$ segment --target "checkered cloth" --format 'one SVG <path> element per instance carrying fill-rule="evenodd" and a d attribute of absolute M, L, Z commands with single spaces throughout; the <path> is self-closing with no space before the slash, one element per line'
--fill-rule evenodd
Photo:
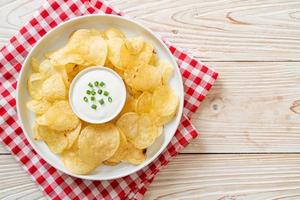
<path fill-rule="evenodd" d="M 121 12 L 111 7 L 105 2 L 98 0 L 71 0 L 67 1 L 59 0 L 49 0 L 33 17 L 28 23 L 23 26 L 15 36 L 10 39 L 9 43 L 1 49 L 0 58 L 0 92 L 1 96 L 0 103 L 0 137 L 4 145 L 8 148 L 23 167 L 49 198 L 56 199 L 141 199 L 147 190 L 148 185 L 152 182 L 155 176 L 163 166 L 167 165 L 169 161 L 193 139 L 199 134 L 189 121 L 189 117 L 198 107 L 217 78 L 218 74 L 175 47 L 171 44 L 165 41 L 170 50 L 176 59 L 184 80 L 185 95 L 184 104 L 184 114 L 174 137 L 163 153 L 155 160 L 146 167 L 136 173 L 123 178 L 109 181 L 92 181 L 75 178 L 65 174 L 57 170 L 44 161 L 32 148 L 27 141 L 18 121 L 16 109 L 16 103 L 15 99 L 17 79 L 24 60 L 35 43 L 46 33 L 60 23 L 74 17 L 87 14 L 100 13 L 104 13 L 118 15 L 124 15 Z"/>

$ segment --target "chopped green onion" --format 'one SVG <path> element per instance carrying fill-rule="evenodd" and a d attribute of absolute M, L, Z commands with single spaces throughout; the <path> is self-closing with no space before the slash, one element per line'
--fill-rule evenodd
<path fill-rule="evenodd" d="M 105 83 L 101 81 L 100 84 L 101 88 L 102 87 L 106 84 Z"/>
<path fill-rule="evenodd" d="M 100 94 L 102 94 L 102 90 L 100 88 L 98 91 L 98 94 L 102 95 Z"/>
<path fill-rule="evenodd" d="M 90 107 L 93 109 L 97 109 L 97 105 L 94 104 Z"/>
<path fill-rule="evenodd" d="M 97 94 L 96 93 L 94 90 L 90 93 L 93 95 Z"/>
<path fill-rule="evenodd" d="M 88 98 L 86 96 L 82 99 L 86 102 L 88 102 Z"/>
<path fill-rule="evenodd" d="M 92 91 L 88 90 L 86 92 L 88 95 L 92 93 L 90 92 Z"/>
<path fill-rule="evenodd" d="M 112 102 L 112 98 L 110 97 L 108 97 L 108 101 L 111 103 Z"/>
<path fill-rule="evenodd" d="M 98 86 L 99 84 L 98 80 L 97 82 L 96 80 L 94 83 L 95 86 Z"/>
<path fill-rule="evenodd" d="M 91 101 L 95 101 L 95 97 L 93 95 L 91 98 Z"/>
<path fill-rule="evenodd" d="M 104 93 L 104 96 L 108 96 L 109 94 L 109 92 L 108 91 L 104 91 L 103 95 Z"/>
<path fill-rule="evenodd" d="M 93 87 L 93 83 L 92 85 L 91 81 L 88 85 L 89 87 Z"/>
<path fill-rule="evenodd" d="M 99 102 L 102 106 L 104 103 L 105 103 L 103 99 L 100 99 Z"/>

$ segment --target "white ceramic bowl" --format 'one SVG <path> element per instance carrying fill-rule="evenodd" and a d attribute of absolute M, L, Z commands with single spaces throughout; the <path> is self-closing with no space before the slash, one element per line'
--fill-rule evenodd
<path fill-rule="evenodd" d="M 153 161 L 166 147 L 175 133 L 181 118 L 183 107 L 184 95 L 182 79 L 179 69 L 172 55 L 167 47 L 152 31 L 140 24 L 129 19 L 117 16 L 100 14 L 98 15 L 90 15 L 74 18 L 66 22 L 59 25 L 44 36 L 39 41 L 31 51 L 25 61 L 21 70 L 17 87 L 17 103 L 18 117 L 25 135 L 31 145 L 40 156 L 52 166 L 61 171 L 72 176 L 84 179 L 95 180 L 107 180 L 119 178 L 133 173 L 143 168 Z M 43 55 L 47 52 L 55 50 L 65 45 L 69 36 L 73 31 L 84 28 L 93 28 L 103 30 L 111 27 L 115 27 L 125 32 L 126 36 L 142 36 L 154 46 L 160 59 L 168 60 L 174 68 L 174 72 L 169 84 L 177 94 L 180 100 L 178 112 L 176 116 L 171 122 L 164 126 L 164 134 L 157 138 L 154 144 L 147 149 L 147 159 L 141 165 L 133 165 L 124 163 L 114 166 L 100 166 L 93 173 L 86 175 L 79 175 L 71 173 L 63 164 L 59 157 L 51 152 L 44 142 L 34 140 L 33 125 L 35 115 L 26 108 L 26 102 L 30 100 L 31 98 L 28 93 L 27 86 L 27 79 L 31 73 L 30 60 L 33 56 L 41 60 L 44 59 Z"/>

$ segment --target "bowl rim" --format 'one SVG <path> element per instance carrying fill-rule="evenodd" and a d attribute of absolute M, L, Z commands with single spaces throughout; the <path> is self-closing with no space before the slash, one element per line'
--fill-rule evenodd
<path fill-rule="evenodd" d="M 89 14 L 82 16 L 78 16 L 61 23 L 49 31 L 39 39 L 31 49 L 27 55 L 23 63 L 20 71 L 18 76 L 18 80 L 20 80 L 24 76 L 25 66 L 27 66 L 30 61 L 29 57 L 30 58 L 37 46 L 49 35 L 57 29 L 68 24 L 73 22 L 79 20 L 86 18 L 95 17 L 114 18 L 118 20 L 123 20 L 136 25 L 147 32 L 159 42 L 162 46 L 170 59 L 171 63 L 179 77 L 178 81 L 179 81 L 180 88 L 178 88 L 179 94 L 179 105 L 177 113 L 177 117 L 175 122 L 176 129 L 173 131 L 171 139 L 168 141 L 163 143 L 158 151 L 150 158 L 139 165 L 136 166 L 133 170 L 129 170 L 125 173 L 121 173 L 121 174 L 110 177 L 97 178 L 92 175 L 88 176 L 75 174 L 69 171 L 68 169 L 58 166 L 47 158 L 36 146 L 30 136 L 25 130 L 21 116 L 20 111 L 21 102 L 20 95 L 20 87 L 21 81 L 18 81 L 17 82 L 16 97 L 17 111 L 17 115 L 20 125 L 25 136 L 31 146 L 37 153 L 43 159 L 51 166 L 60 171 L 73 177 L 74 177 L 86 180 L 112 180 L 130 175 L 144 168 L 154 161 L 166 148 L 173 138 L 180 123 L 181 118 L 183 113 L 184 101 L 184 93 L 183 80 L 178 65 L 166 44 L 162 41 L 161 37 L 145 26 L 140 23 L 125 16 L 120 16 L 116 15 L 106 14 L 98 13 L 100 14 Z"/>

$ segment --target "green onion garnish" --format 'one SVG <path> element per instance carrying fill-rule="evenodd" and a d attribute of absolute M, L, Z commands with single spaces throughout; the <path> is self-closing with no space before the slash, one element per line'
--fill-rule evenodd
<path fill-rule="evenodd" d="M 97 107 L 94 103 L 91 107 L 93 109 L 97 109 Z"/>
<path fill-rule="evenodd" d="M 90 92 L 92 91 L 88 90 L 86 92 L 88 95 L 92 93 Z"/>
<path fill-rule="evenodd" d="M 102 95 L 100 94 L 102 94 L 102 90 L 100 88 L 98 91 L 98 94 Z"/>
<path fill-rule="evenodd" d="M 104 91 L 103 95 L 104 93 L 104 96 L 108 96 L 109 94 L 109 92 L 108 91 Z"/>
<path fill-rule="evenodd" d="M 112 98 L 110 97 L 108 97 L 108 101 L 111 103 L 112 102 Z"/>
<path fill-rule="evenodd" d="M 88 98 L 86 96 L 82 99 L 86 102 L 88 102 Z"/>
<path fill-rule="evenodd" d="M 98 86 L 99 84 L 98 80 L 97 82 L 96 80 L 94 83 L 95 86 Z"/>
<path fill-rule="evenodd" d="M 105 103 L 103 99 L 100 99 L 99 102 L 102 106 L 104 103 Z"/>
<path fill-rule="evenodd" d="M 106 84 L 105 83 L 101 81 L 100 84 L 101 88 L 102 87 Z"/>
<path fill-rule="evenodd" d="M 91 101 L 95 101 L 95 97 L 93 96 L 91 96 Z"/>
<path fill-rule="evenodd" d="M 91 81 L 88 85 L 89 87 L 93 87 L 93 83 L 92 85 Z"/>
<path fill-rule="evenodd" d="M 90 93 L 93 95 L 97 94 L 96 93 L 94 90 Z"/>

